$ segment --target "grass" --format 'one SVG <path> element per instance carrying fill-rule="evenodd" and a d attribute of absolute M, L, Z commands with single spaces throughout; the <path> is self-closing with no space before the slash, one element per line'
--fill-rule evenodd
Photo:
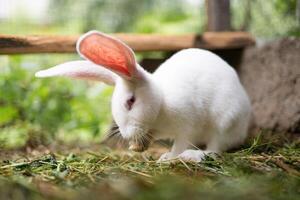
<path fill-rule="evenodd" d="M 300 193 L 300 143 L 299 138 L 288 139 L 279 135 L 275 137 L 266 137 L 258 136 L 242 149 L 224 154 L 216 158 L 207 157 L 203 162 L 198 164 L 179 161 L 171 163 L 158 164 L 154 161 L 157 156 L 153 149 L 143 154 L 136 154 L 126 151 L 114 151 L 104 147 L 97 150 L 93 147 L 86 149 L 50 150 L 34 150 L 27 153 L 21 153 L 20 151 L 3 153 L 2 160 L 0 164 L 0 199 L 80 199 L 84 198 L 97 199 L 188 199 L 299 199 Z"/>

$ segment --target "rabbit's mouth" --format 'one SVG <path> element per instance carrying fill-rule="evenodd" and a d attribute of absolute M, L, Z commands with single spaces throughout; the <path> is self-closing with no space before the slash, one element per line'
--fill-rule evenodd
<path fill-rule="evenodd" d="M 118 130 L 117 133 L 118 131 L 125 140 L 129 141 L 129 149 L 133 151 L 140 152 L 147 150 L 151 142 L 153 141 L 151 131 L 149 131 L 149 128 L 143 124 L 136 121 L 131 121 L 131 123 L 129 123 L 125 126 L 116 126 Z M 114 130 L 111 132 L 116 132 Z"/>
<path fill-rule="evenodd" d="M 129 142 L 129 149 L 138 152 L 142 152 L 148 149 L 149 146 L 152 140 L 152 135 L 149 130 L 145 127 L 138 126 L 137 124 L 131 124 L 131 125 L 127 127 L 127 134 L 131 136 L 128 138 Z"/>
<path fill-rule="evenodd" d="M 133 138 L 129 141 L 129 150 L 135 151 L 138 152 L 142 152 L 148 149 L 150 144 L 152 141 L 152 137 L 151 135 L 153 134 L 148 133 L 145 135 L 143 135 L 139 137 Z"/>

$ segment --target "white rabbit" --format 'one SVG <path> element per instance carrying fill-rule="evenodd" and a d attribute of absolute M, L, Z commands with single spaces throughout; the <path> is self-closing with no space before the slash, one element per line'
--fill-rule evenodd
<path fill-rule="evenodd" d="M 75 61 L 64 63 L 49 69 L 36 72 L 36 77 L 65 76 L 102 81 L 110 85 L 116 85 L 112 98 L 112 114 L 122 136 L 127 139 L 133 140 L 149 141 L 151 137 L 157 139 L 166 138 L 173 139 L 174 143 L 170 152 L 163 154 L 158 161 L 163 161 L 178 158 L 188 161 L 200 162 L 208 152 L 220 153 L 242 143 L 246 139 L 251 110 L 250 101 L 234 69 L 219 57 L 209 51 L 198 49 L 188 49 L 178 52 L 161 65 L 153 74 L 146 72 L 136 61 L 134 53 L 129 47 L 119 40 L 102 33 L 93 30 L 81 36 L 77 43 L 77 51 L 86 61 Z M 205 151 L 194 148 L 198 143 L 203 143 L 207 146 Z"/>

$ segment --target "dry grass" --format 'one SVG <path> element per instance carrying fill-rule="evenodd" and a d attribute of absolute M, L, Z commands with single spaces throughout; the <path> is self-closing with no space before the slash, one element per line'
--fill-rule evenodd
<path fill-rule="evenodd" d="M 179 161 L 171 163 L 157 164 L 150 154 L 135 154 L 125 151 L 113 151 L 105 148 L 96 151 L 75 149 L 60 151 L 53 151 L 46 153 L 33 151 L 28 154 L 15 153 L 7 156 L 0 164 L 0 199 L 81 199 L 85 197 L 92 199 L 161 199 L 182 198 L 197 199 L 201 197 L 209 199 L 299 199 L 300 193 L 300 143 L 298 138 L 291 140 L 281 136 L 263 138 L 259 136 L 246 145 L 240 150 L 214 158 L 209 157 L 203 162 L 198 164 Z"/>

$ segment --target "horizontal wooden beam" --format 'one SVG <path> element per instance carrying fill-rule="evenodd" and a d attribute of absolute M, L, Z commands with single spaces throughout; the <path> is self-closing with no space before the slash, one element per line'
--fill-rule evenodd
<path fill-rule="evenodd" d="M 254 44 L 255 42 L 252 36 L 244 32 L 206 32 L 201 35 L 192 34 L 178 35 L 147 34 L 110 34 L 120 39 L 126 43 L 137 52 L 152 51 L 175 51 L 187 48 L 201 48 L 213 50 L 220 49 L 227 49 L 242 48 Z M 75 45 L 79 36 L 33 36 L 0 35 L 0 54 L 16 54 L 39 53 L 75 53 Z"/>

